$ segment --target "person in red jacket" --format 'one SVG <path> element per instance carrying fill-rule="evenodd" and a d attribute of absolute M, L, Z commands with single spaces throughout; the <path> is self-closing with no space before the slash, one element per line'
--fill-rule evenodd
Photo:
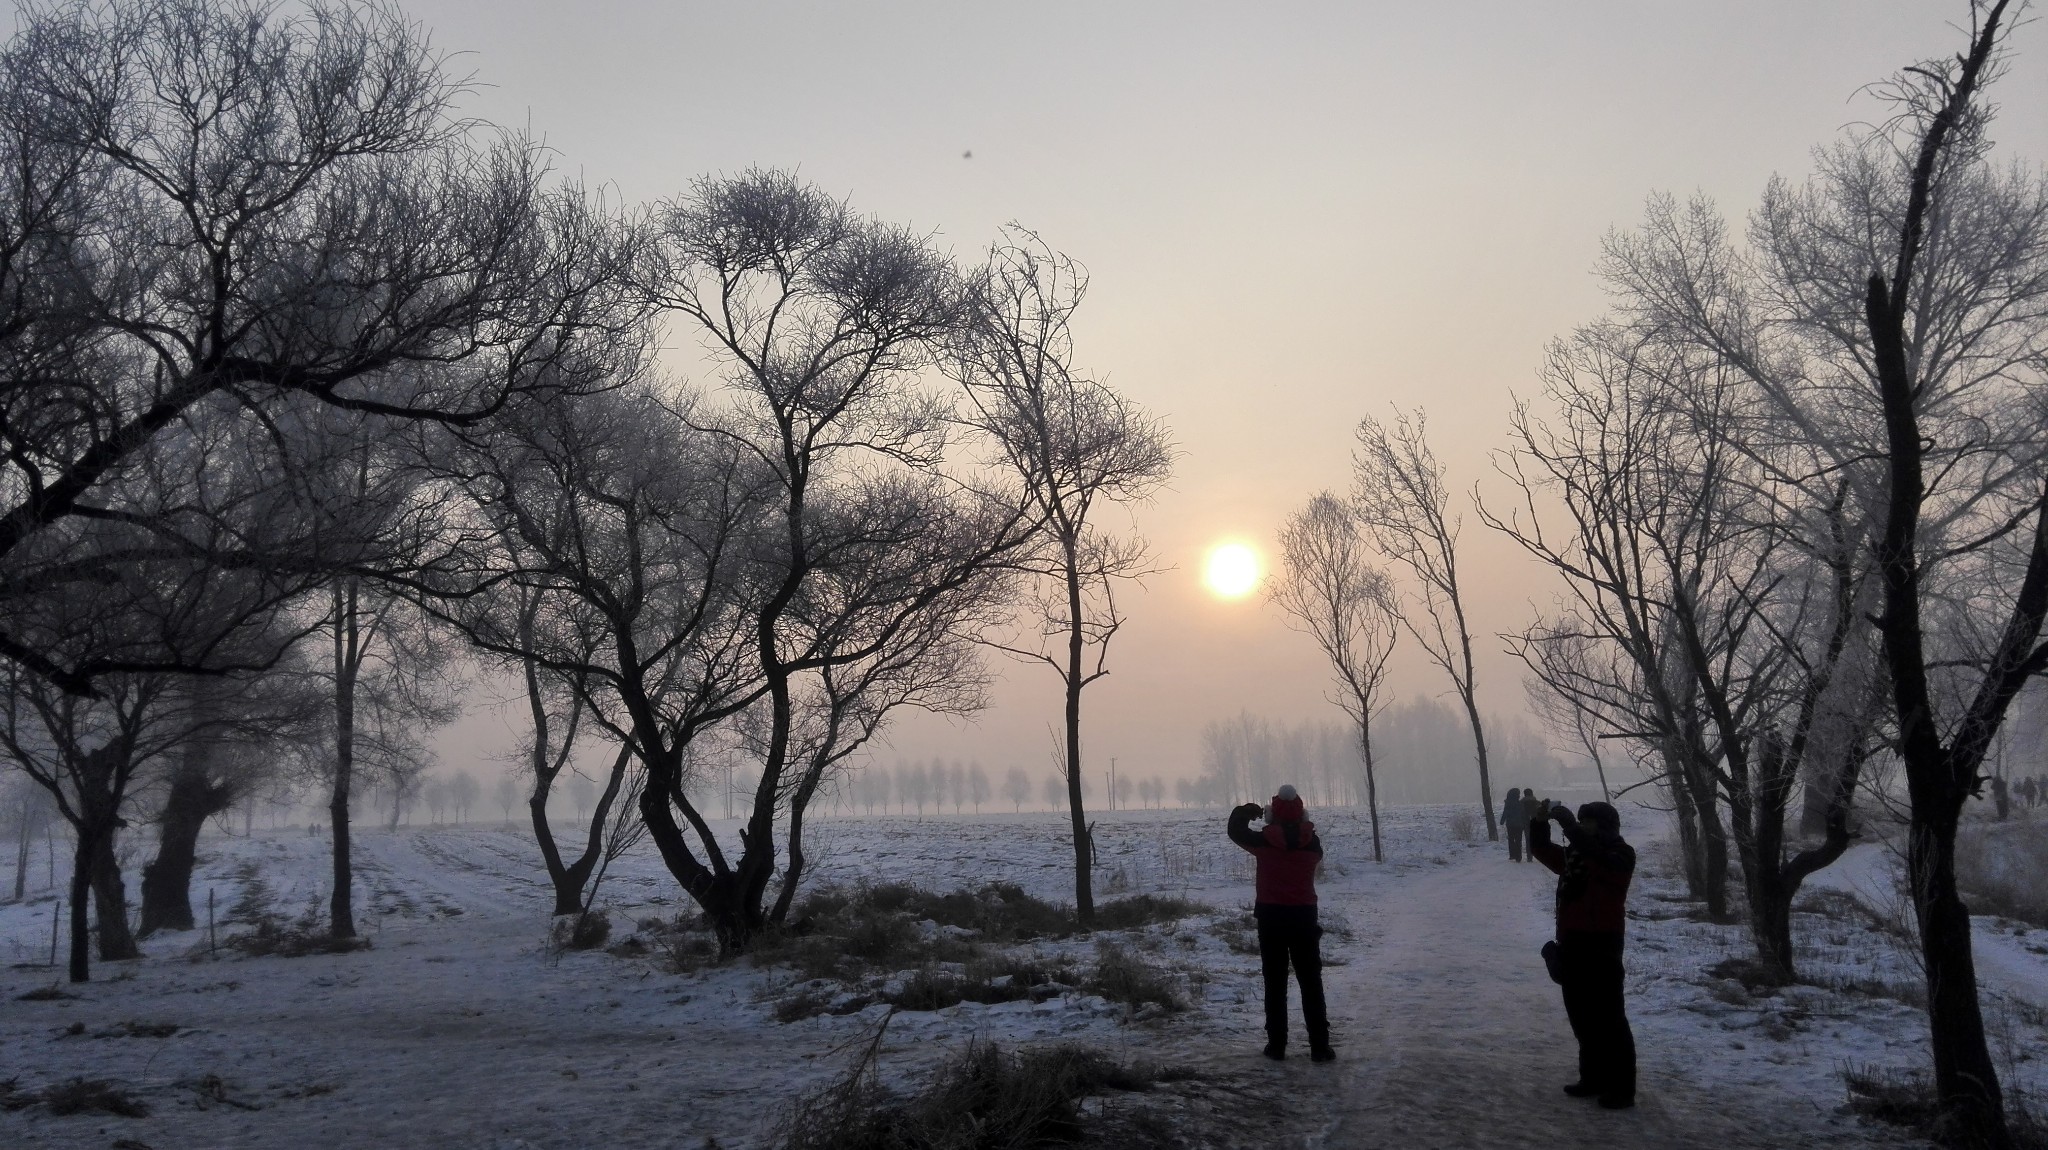
<path fill-rule="evenodd" d="M 1618 812 L 1609 803 L 1593 802 L 1581 806 L 1576 816 L 1562 804 L 1552 805 L 1546 817 L 1533 820 L 1528 831 L 1529 854 L 1559 875 L 1556 894 L 1557 963 L 1553 975 L 1559 981 L 1570 1024 L 1579 1045 L 1579 1079 L 1563 1088 L 1573 1097 L 1597 1096 L 1601 1106 L 1615 1110 L 1633 1106 L 1636 1086 L 1636 1052 L 1625 1010 L 1622 960 L 1626 897 L 1635 865 L 1635 850 L 1621 838 Z M 1552 843 L 1547 826 L 1554 819 L 1567 840 L 1564 848 Z"/>
<path fill-rule="evenodd" d="M 1257 803 L 1247 803 L 1232 810 L 1226 831 L 1232 841 L 1255 856 L 1257 864 L 1254 916 L 1257 923 L 1264 983 L 1267 1042 L 1263 1054 L 1274 1060 L 1284 1059 L 1287 1040 L 1287 984 L 1290 964 L 1300 987 L 1303 1015 L 1310 1040 L 1312 1061 L 1334 1060 L 1322 980 L 1314 876 L 1324 851 L 1294 786 L 1282 785 L 1264 812 L 1265 824 L 1261 832 L 1252 832 L 1249 821 L 1263 812 Z"/>

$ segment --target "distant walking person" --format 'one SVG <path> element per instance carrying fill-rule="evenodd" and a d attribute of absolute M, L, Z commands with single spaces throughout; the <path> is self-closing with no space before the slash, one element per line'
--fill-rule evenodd
<path fill-rule="evenodd" d="M 1521 799 L 1520 788 L 1511 788 L 1507 791 L 1500 818 L 1502 825 L 1506 831 L 1509 855 L 1512 862 L 1522 862 L 1523 840 L 1529 824 L 1528 816 Z"/>
<path fill-rule="evenodd" d="M 1256 802 L 1239 806 L 1230 813 L 1226 831 L 1231 840 L 1257 858 L 1254 916 L 1257 923 L 1264 988 L 1267 1039 L 1263 1054 L 1274 1060 L 1284 1059 L 1288 1036 L 1287 987 L 1290 964 L 1300 987 L 1302 1009 L 1314 1062 L 1334 1060 L 1321 973 L 1315 872 L 1324 851 L 1294 786 L 1282 785 L 1266 810 L 1263 832 L 1252 832 L 1249 821 L 1263 812 Z"/>
<path fill-rule="evenodd" d="M 1556 894 L 1557 976 L 1570 1023 L 1579 1045 L 1579 1079 L 1563 1088 L 1573 1097 L 1597 1096 L 1601 1106 L 1618 1110 L 1634 1105 L 1636 1078 L 1635 1046 L 1625 1011 L 1622 960 L 1626 897 L 1635 864 L 1635 850 L 1622 839 L 1617 810 L 1605 802 L 1583 804 L 1576 817 L 1562 803 L 1551 807 L 1547 818 L 1532 822 L 1528 830 L 1530 854 L 1559 875 Z M 1563 849 L 1550 841 L 1548 820 L 1555 819 L 1567 840 Z"/>

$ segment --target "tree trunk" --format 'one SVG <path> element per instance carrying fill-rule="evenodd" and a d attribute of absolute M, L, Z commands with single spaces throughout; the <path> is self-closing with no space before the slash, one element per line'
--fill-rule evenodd
<path fill-rule="evenodd" d="M 100 961 L 115 961 L 139 958 L 141 954 L 126 918 L 128 906 L 124 882 L 114 852 L 115 835 L 111 829 L 98 837 L 91 867 L 91 883 L 94 899 L 99 942 Z"/>
<path fill-rule="evenodd" d="M 1789 917 L 1792 890 L 1788 889 L 1781 872 L 1782 807 L 1775 811 L 1775 821 L 1780 825 L 1774 829 L 1772 804 L 1767 801 L 1759 803 L 1740 780 L 1729 797 L 1733 835 L 1741 863 L 1749 929 L 1763 971 L 1775 986 L 1790 983 L 1795 976 Z"/>
<path fill-rule="evenodd" d="M 609 824 L 611 810 L 622 785 L 631 754 L 630 746 L 622 745 L 612 766 L 607 782 L 588 825 L 584 849 L 575 861 L 565 864 L 554 839 L 545 809 L 549 792 L 544 783 L 537 782 L 536 792 L 529 802 L 529 809 L 554 891 L 556 916 L 585 911 L 584 889 L 599 863 L 604 849 L 604 836 Z"/>
<path fill-rule="evenodd" d="M 1488 752 L 1484 736 L 1482 722 L 1468 678 L 1461 692 L 1475 744 L 1475 755 L 1480 779 L 1482 807 L 1489 842 L 1499 842 L 1499 830 L 1495 808 L 1492 797 Z M 1469 677 L 1470 669 L 1469 639 L 1466 643 L 1466 663 Z M 1462 635 L 1462 609 L 1459 615 Z"/>
<path fill-rule="evenodd" d="M 160 833 L 157 855 L 143 870 L 140 933 L 144 938 L 159 929 L 191 930 L 195 924 L 189 892 L 196 856 L 196 844 L 208 819 L 234 805 L 234 787 L 213 784 L 202 743 L 188 750 L 178 770 L 173 773 L 159 821 Z"/>
<path fill-rule="evenodd" d="M 1707 914 L 1715 922 L 1726 922 L 1729 918 L 1727 894 L 1729 854 L 1727 832 L 1712 798 L 1698 806 L 1701 822 L 1701 834 L 1704 850 L 1704 896 Z"/>
<path fill-rule="evenodd" d="M 90 940 L 89 903 L 92 896 L 91 878 L 98 836 L 110 832 L 79 824 L 76 829 L 73 870 L 70 882 L 68 975 L 71 982 L 85 982 L 90 980 Z"/>
<path fill-rule="evenodd" d="M 1064 710 L 1065 761 L 1071 830 L 1075 860 L 1075 893 L 1077 921 L 1083 930 L 1093 928 L 1094 908 L 1092 893 L 1092 846 L 1087 825 L 1082 792 L 1082 762 L 1080 729 L 1081 695 L 1085 682 L 1083 658 L 1084 652 L 1083 606 L 1077 553 L 1072 537 L 1063 540 L 1068 611 L 1067 660 L 1063 671 L 1065 691 Z"/>
<path fill-rule="evenodd" d="M 1366 792 L 1373 842 L 1374 862 L 1379 863 L 1384 861 L 1376 792 L 1376 773 L 1370 735 L 1369 702 L 1361 701 L 1360 722 L 1361 746 Z"/>
<path fill-rule="evenodd" d="M 20 903 L 26 898 L 26 876 L 29 865 L 30 842 L 33 825 L 34 806 L 24 797 L 17 846 L 17 862 L 14 879 L 13 902 Z"/>
<path fill-rule="evenodd" d="M 330 933 L 335 939 L 355 937 L 352 906 L 352 875 L 350 833 L 350 792 L 352 781 L 355 689 L 356 675 L 360 665 L 360 635 L 356 610 L 357 588 L 352 584 L 335 590 L 336 621 L 334 678 L 336 717 L 336 755 L 329 809 L 332 832 L 332 892 L 330 898 Z"/>
<path fill-rule="evenodd" d="M 1673 799 L 1673 813 L 1677 828 L 1682 868 L 1690 898 L 1705 901 L 1707 888 L 1706 853 L 1697 810 L 1692 800 L 1691 788 L 1685 782 L 1681 765 L 1667 748 L 1665 753 L 1667 788 Z"/>
<path fill-rule="evenodd" d="M 1927 978 L 1930 1033 L 1937 1095 L 1944 1101 L 1940 1138 L 1943 1144 L 1977 1150 L 2004 1150 L 2010 1143 L 2005 1124 L 2002 1092 L 1985 1036 L 1974 968 L 1968 912 L 1957 891 L 1953 866 L 1958 807 L 1943 811 L 1926 810 L 1915 802 L 1911 820 L 1908 860 Z"/>

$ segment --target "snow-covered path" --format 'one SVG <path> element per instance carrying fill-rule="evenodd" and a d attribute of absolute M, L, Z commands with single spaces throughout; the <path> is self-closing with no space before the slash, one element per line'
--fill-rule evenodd
<path fill-rule="evenodd" d="M 1867 1130 L 1839 1143 L 1811 1130 L 1812 1102 L 1791 1095 L 1720 1098 L 1687 1083 L 1685 1049 L 1664 1049 L 1638 1025 L 1640 1091 L 1636 1109 L 1614 1113 L 1563 1095 L 1559 1087 L 1576 1076 L 1576 1051 L 1555 986 L 1545 976 L 1538 951 L 1549 934 L 1550 873 L 1536 865 L 1511 866 L 1500 854 L 1466 854 L 1451 865 L 1401 884 L 1386 894 L 1376 946 L 1360 948 L 1327 974 L 1345 1076 L 1333 1126 L 1323 1142 L 1329 1148 L 1426 1147 L 1516 1148 L 1543 1145 L 1643 1148 L 1784 1147 L 1788 1130 L 1799 1130 L 1803 1146 L 1870 1145 Z"/>

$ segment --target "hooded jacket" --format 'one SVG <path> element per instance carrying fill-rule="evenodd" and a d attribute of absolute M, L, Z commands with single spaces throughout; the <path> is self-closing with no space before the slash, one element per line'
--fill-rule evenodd
<path fill-rule="evenodd" d="M 1556 927 L 1560 938 L 1567 933 L 1623 934 L 1626 920 L 1625 903 L 1636 860 L 1634 849 L 1621 838 L 1618 826 L 1590 826 L 1576 818 L 1566 808 L 1558 820 L 1567 842 L 1563 848 L 1550 841 L 1548 820 L 1532 820 L 1529 829 L 1529 854 L 1559 875 L 1556 894 Z"/>
<path fill-rule="evenodd" d="M 1323 858 L 1323 849 L 1311 821 L 1305 819 L 1302 800 L 1274 798 L 1262 833 L 1250 830 L 1249 821 L 1258 810 L 1257 804 L 1246 804 L 1231 811 L 1227 828 L 1230 839 L 1257 859 L 1255 906 L 1316 906 L 1317 900 L 1314 885 L 1315 870 Z"/>

